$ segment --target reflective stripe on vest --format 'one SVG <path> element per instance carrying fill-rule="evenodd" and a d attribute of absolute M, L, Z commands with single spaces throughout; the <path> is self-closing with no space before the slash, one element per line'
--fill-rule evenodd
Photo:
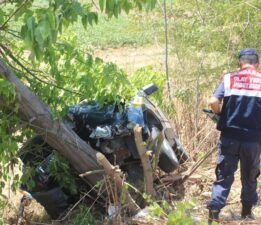
<path fill-rule="evenodd" d="M 257 97 L 261 98 L 261 73 L 260 73 L 253 68 L 248 68 L 242 70 L 227 74 L 224 75 L 224 86 L 225 92 L 223 96 L 228 97 L 232 95 L 243 96 L 253 97 Z"/>

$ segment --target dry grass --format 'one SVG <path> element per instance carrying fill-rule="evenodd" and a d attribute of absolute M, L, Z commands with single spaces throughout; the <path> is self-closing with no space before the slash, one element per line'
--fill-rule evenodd
<path fill-rule="evenodd" d="M 188 201 L 194 197 L 197 201 L 197 205 L 194 209 L 193 217 L 197 218 L 200 221 L 207 220 L 208 212 L 206 208 L 206 203 L 209 199 L 211 194 L 211 190 L 212 184 L 215 178 L 215 159 L 210 160 L 203 165 L 194 176 L 193 176 L 186 182 L 185 186 L 190 187 L 186 189 L 186 193 L 184 201 Z M 239 169 L 235 175 L 235 180 L 232 186 L 227 202 L 227 206 L 223 208 L 220 215 L 222 223 L 220 224 L 251 224 L 249 223 L 256 224 L 261 224 L 261 188 L 258 186 L 259 200 L 257 206 L 255 206 L 253 212 L 257 221 L 242 221 L 240 216 L 241 210 L 240 196 L 241 188 L 240 174 Z M 259 180 L 260 183 L 260 177 Z"/>

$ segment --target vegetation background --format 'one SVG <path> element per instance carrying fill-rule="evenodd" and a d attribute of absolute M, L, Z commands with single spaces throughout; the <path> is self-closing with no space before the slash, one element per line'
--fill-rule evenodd
<path fill-rule="evenodd" d="M 160 87 L 158 94 L 154 96 L 154 100 L 169 116 L 183 144 L 190 153 L 192 161 L 196 160 L 212 147 L 216 145 L 217 134 L 214 124 L 205 117 L 201 110 L 207 106 L 207 100 L 223 73 L 237 68 L 237 55 L 239 50 L 244 47 L 254 47 L 261 53 L 260 41 L 261 31 L 261 5 L 259 0 L 216 0 L 208 1 L 204 0 L 174 1 L 168 0 L 128 1 L 124 0 L 96 1 L 61 1 L 57 0 L 45 1 L 31 0 L 25 1 L 13 0 L 11 1 L 1 1 L 0 18 L 0 55 L 14 70 L 20 79 L 45 102 L 50 105 L 54 117 L 58 118 L 66 112 L 66 106 L 77 103 L 81 97 L 88 99 L 98 99 L 101 103 L 109 100 L 120 101 L 119 96 L 128 98 L 140 87 L 152 81 L 156 82 Z M 0 77 L 0 95 L 5 97 L 5 106 L 0 108 L 0 147 L 1 187 L 3 188 L 10 176 L 10 172 L 16 160 L 16 154 L 18 146 L 34 133 L 29 129 L 24 128 L 23 123 L 17 116 L 17 106 L 15 102 L 15 92 L 13 86 Z M 165 69 L 166 25 L 168 41 L 168 68 L 170 91 L 168 88 Z M 167 21 L 164 17 L 164 1 L 166 5 L 166 11 Z M 18 185 L 20 176 L 15 176 L 14 181 Z M 6 204 L 4 199 L 2 206 Z"/>

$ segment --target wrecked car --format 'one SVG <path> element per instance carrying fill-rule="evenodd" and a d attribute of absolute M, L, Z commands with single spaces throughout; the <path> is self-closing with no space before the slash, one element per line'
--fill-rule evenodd
<path fill-rule="evenodd" d="M 142 127 L 142 136 L 144 141 L 149 141 L 150 145 L 150 150 L 155 153 L 159 134 L 163 131 L 164 137 L 161 145 L 158 163 L 158 167 L 166 173 L 171 173 L 189 158 L 188 154 L 181 144 L 177 136 L 171 126 L 169 121 L 160 109 L 149 100 L 149 96 L 158 89 L 154 83 L 141 88 L 128 104 L 124 104 L 118 105 L 114 103 L 106 104 L 101 107 L 99 103 L 95 101 L 83 102 L 69 107 L 67 115 L 64 119 L 69 126 L 73 129 L 78 136 L 89 144 L 98 151 L 104 154 L 109 161 L 118 165 L 128 176 L 129 180 L 143 179 L 143 173 L 139 156 L 134 138 L 133 129 L 136 124 Z M 34 188 L 28 190 L 26 183 L 22 187 L 31 193 L 34 198 L 45 207 L 48 214 L 53 218 L 57 218 L 61 212 L 67 208 L 69 204 L 77 199 L 77 195 L 73 195 L 68 191 L 66 187 L 61 187 L 52 177 L 48 172 L 48 165 L 52 160 L 54 150 L 38 135 L 31 139 L 23 146 L 19 152 L 19 156 L 25 165 L 36 161 L 41 162 L 36 166 L 34 178 L 35 184 Z M 77 185 L 81 186 L 81 180 Z"/>

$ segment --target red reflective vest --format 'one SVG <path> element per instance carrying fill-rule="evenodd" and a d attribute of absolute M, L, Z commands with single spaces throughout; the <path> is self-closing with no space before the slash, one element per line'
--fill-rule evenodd
<path fill-rule="evenodd" d="M 235 138 L 250 140 L 261 140 L 261 73 L 256 70 L 257 69 L 251 67 L 239 70 L 231 73 L 225 74 L 223 78 L 224 82 L 224 97 L 220 120 L 217 125 L 217 129 L 221 130 L 223 135 Z"/>

